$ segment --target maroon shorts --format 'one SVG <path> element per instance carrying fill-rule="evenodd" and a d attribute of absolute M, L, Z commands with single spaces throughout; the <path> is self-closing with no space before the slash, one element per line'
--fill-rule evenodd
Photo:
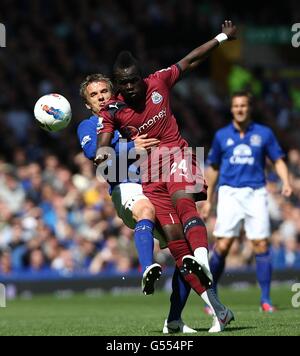
<path fill-rule="evenodd" d="M 192 195 L 196 201 L 206 200 L 207 194 L 207 186 L 200 168 L 196 161 L 195 155 L 192 155 L 189 163 L 184 160 L 171 160 L 169 172 L 165 175 L 163 179 L 158 182 L 147 182 L 143 183 L 143 193 L 147 196 L 154 206 L 156 210 L 156 216 L 162 226 L 172 224 L 176 224 L 181 223 L 171 199 L 174 193 L 180 191 L 184 191 Z"/>
<path fill-rule="evenodd" d="M 192 154 L 184 159 L 180 159 L 176 161 L 176 156 L 171 163 L 171 168 L 168 179 L 167 183 L 166 183 L 168 191 L 171 196 L 178 191 L 182 190 L 194 195 L 197 201 L 206 200 L 207 194 L 207 185 L 204 179 L 202 171 L 198 163 L 194 154 Z"/>
<path fill-rule="evenodd" d="M 181 223 L 179 218 L 173 205 L 167 187 L 165 183 L 149 183 L 145 186 L 143 186 L 143 192 L 148 198 L 154 206 L 156 213 L 156 217 L 159 222 L 162 226 L 166 225 L 179 224 Z"/>

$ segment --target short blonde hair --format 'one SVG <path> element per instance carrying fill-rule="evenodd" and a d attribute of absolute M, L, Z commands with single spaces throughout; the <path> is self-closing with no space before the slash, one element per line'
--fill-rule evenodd
<path fill-rule="evenodd" d="M 84 99 L 86 100 L 86 89 L 89 84 L 96 82 L 106 82 L 108 86 L 110 91 L 113 93 L 113 85 L 111 80 L 107 77 L 102 74 L 98 73 L 96 74 L 92 74 L 87 76 L 84 81 L 80 84 L 80 96 Z"/>

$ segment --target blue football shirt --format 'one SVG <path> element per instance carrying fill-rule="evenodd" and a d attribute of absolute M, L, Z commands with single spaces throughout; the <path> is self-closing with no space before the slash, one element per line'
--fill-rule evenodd
<path fill-rule="evenodd" d="M 82 148 L 85 155 L 89 160 L 94 160 L 96 154 L 97 148 L 98 134 L 102 128 L 102 119 L 96 116 L 91 116 L 90 118 L 82 121 L 78 127 L 77 131 L 77 135 Z M 112 148 L 115 150 L 117 159 L 116 164 L 117 171 L 116 174 L 117 178 L 118 178 L 116 182 L 112 182 L 108 181 L 110 185 L 110 193 L 114 189 L 116 185 L 123 183 L 140 183 L 140 180 L 130 180 L 126 171 L 126 177 L 121 175 L 119 171 L 119 157 L 127 157 L 127 153 L 136 146 L 133 141 L 126 143 L 120 143 L 120 140 L 122 137 L 119 131 L 115 131 L 114 136 L 111 142 Z M 138 168 L 134 164 L 136 160 L 128 160 L 128 172 L 136 173 L 138 177 Z M 112 164 L 112 162 L 108 160 L 108 165 Z"/>
<path fill-rule="evenodd" d="M 256 189 L 263 187 L 266 183 L 265 174 L 265 170 L 266 156 L 273 162 L 285 156 L 272 130 L 266 126 L 252 122 L 248 127 L 244 137 L 240 138 L 240 133 L 232 123 L 216 132 L 211 149 L 209 153 L 207 161 L 208 165 L 218 166 L 220 171 L 218 186 L 226 185 L 233 187 L 250 187 Z"/>

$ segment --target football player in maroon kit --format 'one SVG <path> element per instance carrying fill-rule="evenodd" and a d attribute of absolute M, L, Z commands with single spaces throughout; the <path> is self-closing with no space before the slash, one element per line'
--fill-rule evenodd
<path fill-rule="evenodd" d="M 197 211 L 195 201 L 206 199 L 206 185 L 193 153 L 187 160 L 184 151 L 188 146 L 187 142 L 181 137 L 176 120 L 170 108 L 170 89 L 182 78 L 183 74 L 198 67 L 201 62 L 222 42 L 235 39 L 236 33 L 236 28 L 231 21 L 225 21 L 222 27 L 222 32 L 213 39 L 195 49 L 180 61 L 168 68 L 158 71 L 146 78 L 142 78 L 138 63 L 129 52 L 121 52 L 116 61 L 113 69 L 115 84 L 119 94 L 116 100 L 108 104 L 105 111 L 101 111 L 99 115 L 103 118 L 103 126 L 98 142 L 98 149 L 95 160 L 96 165 L 105 159 L 105 147 L 109 146 L 115 129 L 128 135 L 132 140 L 136 134 L 147 134 L 149 138 L 156 138 L 160 140 L 160 146 L 148 155 L 148 166 L 141 169 L 147 172 L 142 181 L 144 194 L 148 197 L 155 207 L 157 219 L 161 225 L 168 240 L 169 249 L 184 277 L 191 286 L 208 304 L 213 306 L 215 317 L 211 332 L 222 331 L 227 324 L 234 318 L 233 313 L 219 302 L 210 288 L 212 281 L 212 277 L 209 267 L 207 233 L 205 225 Z M 158 179 L 149 178 L 149 171 L 158 171 Z M 161 155 L 162 151 L 168 154 L 172 150 L 171 158 L 165 160 Z M 166 179 L 164 172 L 169 172 Z"/>

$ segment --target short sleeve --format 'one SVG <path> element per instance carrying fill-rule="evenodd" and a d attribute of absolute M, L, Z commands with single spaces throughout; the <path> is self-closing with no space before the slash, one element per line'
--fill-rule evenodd
<path fill-rule="evenodd" d="M 99 133 L 109 133 L 113 134 L 115 130 L 116 130 L 120 129 L 117 127 L 120 122 L 118 120 L 118 113 L 120 112 L 128 106 L 123 102 L 118 100 L 113 99 L 107 104 L 105 108 L 100 111 L 99 115 L 99 119 L 102 119 L 102 127 Z"/>
<path fill-rule="evenodd" d="M 97 127 L 96 123 L 91 120 L 83 120 L 78 127 L 77 131 L 77 135 L 82 149 L 83 149 L 84 154 L 88 159 L 93 160 L 95 157 L 97 146 Z"/>
<path fill-rule="evenodd" d="M 283 157 L 284 157 L 284 153 L 275 136 L 272 130 L 270 129 L 268 129 L 268 136 L 266 144 L 266 152 L 268 157 L 274 162 L 279 159 Z"/>
<path fill-rule="evenodd" d="M 218 137 L 218 135 L 216 134 L 213 140 L 212 146 L 209 152 L 207 160 L 207 164 L 211 166 L 219 166 L 221 165 L 222 155 L 222 150 Z"/>
<path fill-rule="evenodd" d="M 160 80 L 164 82 L 168 88 L 169 88 L 173 87 L 180 78 L 181 72 L 180 66 L 176 64 L 169 67 L 161 70 L 154 73 L 153 76 Z"/>
<path fill-rule="evenodd" d="M 102 120 L 102 124 L 101 127 L 98 131 L 99 134 L 104 133 L 109 133 L 113 134 L 115 130 L 115 126 L 114 117 L 107 111 L 102 110 L 99 114 L 99 120 L 103 119 Z"/>

